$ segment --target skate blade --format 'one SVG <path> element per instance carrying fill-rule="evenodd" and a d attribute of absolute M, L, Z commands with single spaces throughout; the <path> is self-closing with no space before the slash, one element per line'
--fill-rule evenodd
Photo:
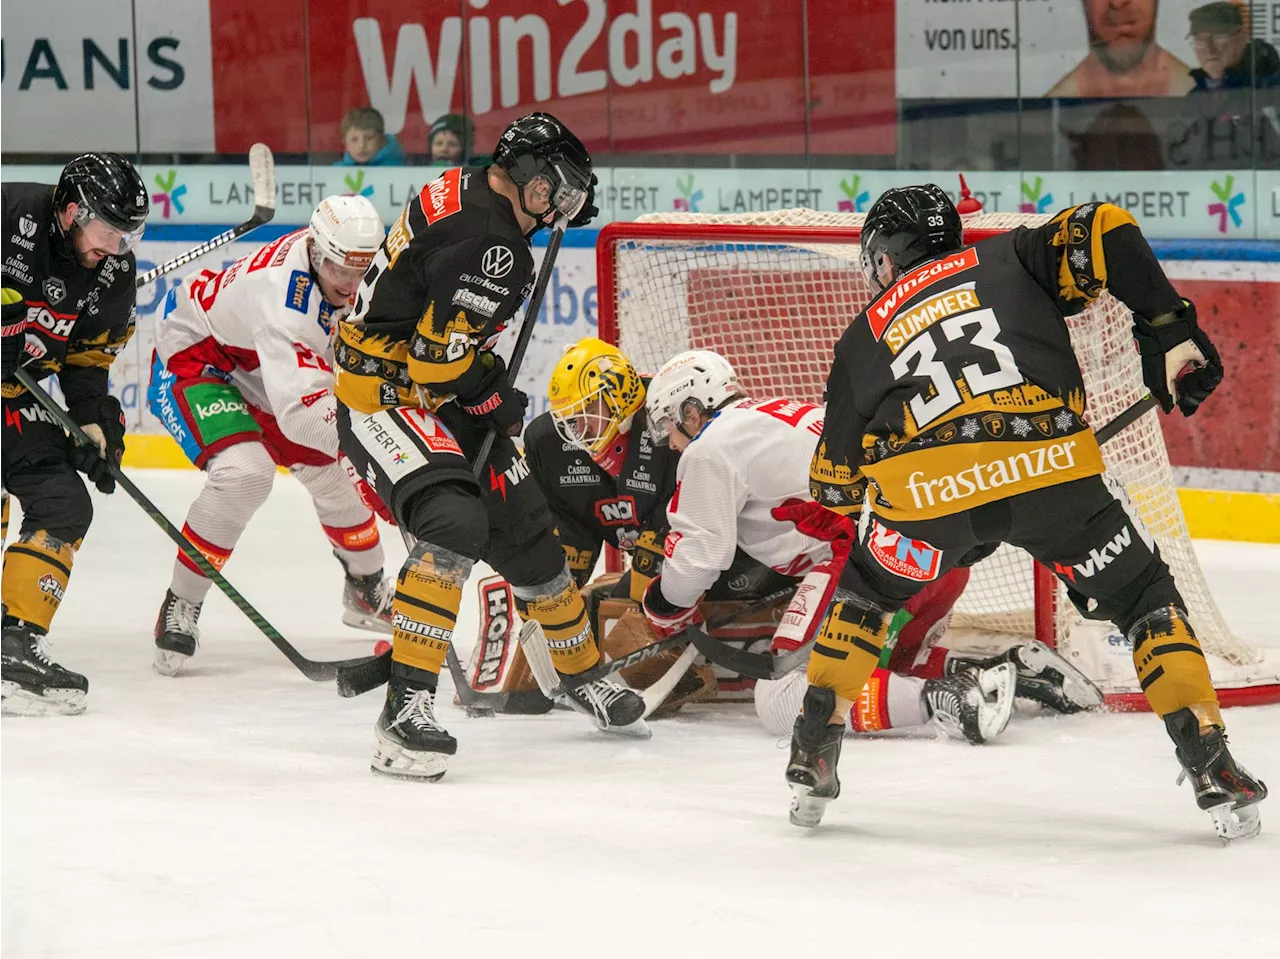
<path fill-rule="evenodd" d="M 185 664 L 191 657 L 187 654 L 171 650 L 162 649 L 157 647 L 152 665 L 156 672 L 164 676 L 173 677 L 178 675 Z"/>
<path fill-rule="evenodd" d="M 979 677 L 979 685 L 984 694 L 984 702 L 979 707 L 979 728 L 983 743 L 987 742 L 1004 732 L 1010 720 L 1016 698 L 1016 669 L 1012 663 L 1005 663 L 992 669 L 982 671 Z M 994 696 L 994 702 L 986 698 Z"/>
<path fill-rule="evenodd" d="M 621 738 L 648 739 L 652 737 L 652 731 L 643 718 L 624 726 L 619 726 L 604 724 L 592 714 L 593 720 L 600 731 L 608 735 Z"/>
<path fill-rule="evenodd" d="M 394 779 L 435 782 L 441 779 L 447 771 L 448 755 L 442 753 L 409 751 L 375 733 L 375 749 L 370 768 L 373 773 Z"/>
<path fill-rule="evenodd" d="M 819 825 L 824 815 L 826 806 L 831 800 L 826 797 L 813 797 L 812 792 L 813 787 L 796 783 L 789 783 L 792 797 L 789 815 L 790 822 L 794 825 L 805 828 L 813 828 Z"/>
<path fill-rule="evenodd" d="M 72 689 L 49 689 L 42 695 L 34 693 L 13 682 L 3 681 L 0 696 L 0 715 L 11 716 L 77 715 L 85 712 L 87 705 L 87 695 L 84 690 Z"/>
<path fill-rule="evenodd" d="M 342 621 L 347 626 L 372 632 L 388 635 L 393 634 L 393 628 L 390 622 L 375 615 L 356 610 L 348 609 L 343 612 Z"/>
<path fill-rule="evenodd" d="M 1228 845 L 1232 842 L 1256 837 L 1261 831 L 1260 813 L 1256 804 L 1239 807 L 1235 807 L 1229 802 L 1207 809 L 1222 845 Z"/>
<path fill-rule="evenodd" d="M 1022 659 L 1027 668 L 1037 675 L 1042 675 L 1046 669 L 1052 669 L 1061 675 L 1063 695 L 1080 710 L 1097 708 L 1103 704 L 1104 696 L 1097 686 L 1084 674 L 1058 653 L 1039 641 L 1030 641 L 1022 651 Z"/>

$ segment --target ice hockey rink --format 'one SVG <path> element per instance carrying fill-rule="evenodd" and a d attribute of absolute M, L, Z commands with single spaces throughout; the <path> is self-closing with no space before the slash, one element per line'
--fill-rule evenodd
<path fill-rule="evenodd" d="M 1224 849 L 1184 784 L 1161 724 L 1148 715 L 1020 716 L 992 746 L 898 737 L 846 741 L 842 762 L 843 793 L 816 832 L 788 825 L 784 744 L 762 731 L 749 707 L 688 707 L 676 718 L 654 722 L 650 741 L 605 737 L 574 713 L 470 720 L 452 706 L 446 677 L 440 716 L 459 740 L 459 752 L 441 783 L 407 783 L 373 776 L 368 769 L 379 692 L 352 701 L 305 679 L 215 589 L 202 618 L 202 650 L 177 680 L 151 670 L 151 631 L 175 550 L 123 492 L 102 498 L 51 637 L 60 661 L 90 677 L 90 711 L 81 716 L 3 722 L 3 954 L 7 957 L 119 957 L 614 956 L 991 956 L 1274 956 L 1280 939 L 1280 805 L 1264 803 L 1262 836 Z M 343 659 L 368 653 L 376 637 L 340 625 L 340 574 L 300 485 L 283 475 L 226 569 L 227 576 L 305 655 Z M 1280 645 L 1274 614 L 1280 547 L 1203 540 L 1195 546 L 1217 601 L 1237 635 L 1254 644 Z M 1234 753 L 1261 778 L 1280 782 L 1280 705 L 1227 712 Z M 196 472 L 148 470 L 131 475 L 179 523 L 202 478 Z M 474 597 L 467 595 L 457 636 L 465 655 L 475 624 Z M 404 553 L 393 533 L 386 538 L 391 569 Z"/>

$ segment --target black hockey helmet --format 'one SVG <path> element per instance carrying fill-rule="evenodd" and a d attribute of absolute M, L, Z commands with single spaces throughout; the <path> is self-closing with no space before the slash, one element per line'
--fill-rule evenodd
<path fill-rule="evenodd" d="M 133 165 L 121 155 L 112 153 L 88 153 L 77 157 L 65 166 L 54 193 L 54 210 L 62 212 L 71 202 L 78 204 L 74 223 L 83 229 L 96 220 L 119 234 L 119 249 L 114 252 L 122 254 L 133 248 L 141 237 L 149 209 L 149 200 L 144 183 Z"/>
<path fill-rule="evenodd" d="M 927 259 L 960 249 L 963 245 L 963 224 L 955 206 L 945 192 L 934 183 L 893 188 L 881 195 L 868 212 L 862 228 L 861 242 L 863 271 L 874 288 L 881 288 L 877 269 L 886 257 L 893 264 L 895 276 Z"/>
<path fill-rule="evenodd" d="M 503 133 L 493 155 L 493 162 L 505 170 L 519 189 L 521 207 L 525 213 L 541 222 L 541 217 L 525 208 L 523 192 L 526 185 L 538 177 L 545 177 L 550 184 L 553 209 L 559 214 L 573 219 L 587 200 L 592 180 L 592 161 L 581 141 L 551 114 L 538 112 L 514 120 Z"/>

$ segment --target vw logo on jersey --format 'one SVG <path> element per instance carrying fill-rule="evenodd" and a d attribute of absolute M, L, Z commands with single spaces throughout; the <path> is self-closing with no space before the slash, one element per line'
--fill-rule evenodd
<path fill-rule="evenodd" d="M 65 283 L 60 277 L 49 277 L 44 280 L 43 289 L 51 306 L 56 306 L 64 300 L 67 294 Z"/>
<path fill-rule="evenodd" d="M 511 250 L 504 246 L 493 246 L 486 251 L 482 259 L 482 271 L 491 278 L 498 279 L 506 276 L 511 270 L 514 264 L 514 258 Z"/>

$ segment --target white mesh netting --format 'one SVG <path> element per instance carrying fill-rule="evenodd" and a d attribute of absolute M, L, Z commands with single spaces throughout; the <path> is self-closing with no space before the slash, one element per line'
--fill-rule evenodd
<path fill-rule="evenodd" d="M 617 343 L 642 371 L 654 371 L 674 353 L 691 348 L 710 348 L 728 357 L 752 396 L 786 396 L 820 403 L 833 345 L 872 296 L 858 263 L 861 215 L 785 210 L 744 215 L 651 214 L 632 224 L 613 224 L 602 232 L 599 250 L 600 335 Z M 1124 484 L 1173 571 L 1205 651 L 1243 668 L 1262 661 L 1261 652 L 1233 638 L 1209 594 L 1193 551 L 1178 499 L 1156 412 L 1149 412 L 1103 446 L 1108 470 Z M 1086 419 L 1097 429 L 1144 396 L 1140 364 L 1132 339 L 1130 313 L 1106 293 L 1096 305 L 1067 322 L 1089 397 Z M 977 567 L 959 606 L 955 626 L 980 631 L 988 644 L 992 634 L 1036 636 L 1034 563 L 1026 553 L 1006 546 Z M 1039 602 L 1052 632 L 1042 629 L 1040 638 L 1076 650 L 1081 666 L 1110 688 L 1136 688 L 1127 649 L 1123 650 L 1124 667 L 1115 677 L 1096 645 L 1121 643 L 1102 626 L 1082 621 L 1061 589 L 1042 590 Z M 999 231 L 1046 222 L 1047 217 L 1015 214 L 982 214 L 966 219 L 966 241 L 972 242 Z"/>

